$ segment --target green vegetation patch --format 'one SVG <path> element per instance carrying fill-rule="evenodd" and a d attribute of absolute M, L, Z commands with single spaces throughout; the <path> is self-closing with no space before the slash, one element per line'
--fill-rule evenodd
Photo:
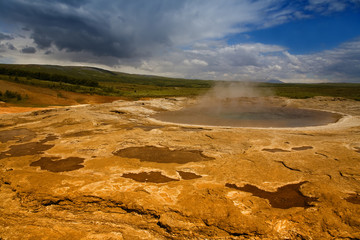
<path fill-rule="evenodd" d="M 80 93 L 94 94 L 110 96 L 125 97 L 132 99 L 144 97 L 196 96 L 206 93 L 210 89 L 218 83 L 224 83 L 224 81 L 194 80 L 175 78 L 169 78 L 157 76 L 130 74 L 118 72 L 114 72 L 102 69 L 90 67 L 64 66 L 44 65 L 22 65 L 0 64 L 0 78 L 4 80 L 30 85 L 54 89 L 58 89 Z M 308 84 L 288 84 L 260 83 L 251 83 L 249 84 L 268 95 L 292 98 L 309 98 L 317 96 L 323 96 L 340 97 L 357 100 L 360 100 L 360 84 L 342 83 Z"/>
<path fill-rule="evenodd" d="M 0 101 L 6 102 L 17 101 L 21 101 L 23 99 L 22 95 L 17 92 L 13 91 L 6 90 L 5 92 L 1 92 L 0 90 Z"/>
<path fill-rule="evenodd" d="M 360 84 L 354 83 L 333 83 L 311 84 L 274 84 L 265 83 L 257 85 L 259 88 L 263 88 L 270 89 L 273 95 L 291 98 L 295 98 L 302 99 L 309 98 L 317 96 L 322 96 L 339 97 L 351 99 L 355 100 L 360 101 Z"/>

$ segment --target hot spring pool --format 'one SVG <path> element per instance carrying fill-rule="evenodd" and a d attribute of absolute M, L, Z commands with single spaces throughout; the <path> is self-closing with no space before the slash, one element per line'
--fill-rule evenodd
<path fill-rule="evenodd" d="M 182 124 L 219 126 L 240 127 L 295 127 L 318 126 L 336 122 L 341 118 L 340 114 L 322 111 L 304 109 L 285 107 L 280 107 L 270 106 L 264 107 L 263 105 L 249 104 L 251 105 L 224 106 L 220 107 L 215 105 L 203 106 L 194 106 L 175 111 L 162 112 L 152 116 L 157 120 Z"/>

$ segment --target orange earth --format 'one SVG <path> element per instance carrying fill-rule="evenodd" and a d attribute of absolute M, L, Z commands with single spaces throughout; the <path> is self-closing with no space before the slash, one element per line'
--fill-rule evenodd
<path fill-rule="evenodd" d="M 196 99 L 179 98 L 130 101 L 121 100 L 110 103 L 81 105 L 38 110 L 30 112 L 4 114 L 0 115 L 0 239 L 269 239 L 360 239 L 360 102 L 350 100 L 322 97 L 300 100 L 271 97 L 267 98 L 238 99 L 238 101 L 261 101 L 277 105 L 324 110 L 340 113 L 343 117 L 337 122 L 322 126 L 283 128 L 258 128 L 224 127 L 178 124 L 159 121 L 153 117 L 161 111 L 174 111 L 195 103 Z M 105 98 L 91 96 L 82 101 L 76 101 L 76 94 L 66 93 L 61 94 L 70 97 L 59 100 L 55 91 L 50 90 L 37 102 L 59 104 L 82 104 Z"/>

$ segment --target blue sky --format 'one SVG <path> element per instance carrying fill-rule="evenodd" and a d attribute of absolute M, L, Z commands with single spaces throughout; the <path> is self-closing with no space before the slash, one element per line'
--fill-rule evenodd
<path fill-rule="evenodd" d="M 235 44 L 247 42 L 254 42 L 252 43 L 260 42 L 266 44 L 274 44 L 286 47 L 291 54 L 305 54 L 314 53 L 334 48 L 340 45 L 341 43 L 353 40 L 360 36 L 360 13 L 359 9 L 347 9 L 341 12 L 327 15 L 316 15 L 312 16 L 307 19 L 300 19 L 271 27 L 233 35 L 229 37 L 227 42 L 230 44 Z"/>
<path fill-rule="evenodd" d="M 360 82 L 360 0 L 221 0 L 180 0 L 176 1 L 158 0 L 36 0 L 29 1 L 17 0 L 0 0 L 0 63 L 25 63 L 96 66 L 112 70 L 143 74 L 151 74 L 176 77 L 249 81 L 265 81 L 269 79 L 277 79 L 287 82 Z"/>

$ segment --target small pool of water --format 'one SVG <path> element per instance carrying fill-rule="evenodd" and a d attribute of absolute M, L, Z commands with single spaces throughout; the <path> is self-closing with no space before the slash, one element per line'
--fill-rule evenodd
<path fill-rule="evenodd" d="M 337 122 L 341 117 L 341 115 L 329 112 L 294 108 L 286 107 L 264 106 L 262 105 L 250 104 L 248 105 L 226 106 L 219 107 L 217 106 L 193 106 L 177 111 L 162 112 L 153 116 L 154 118 L 162 121 L 182 124 L 201 125 L 219 126 L 242 127 L 300 127 L 326 125 L 327 124 Z"/>

